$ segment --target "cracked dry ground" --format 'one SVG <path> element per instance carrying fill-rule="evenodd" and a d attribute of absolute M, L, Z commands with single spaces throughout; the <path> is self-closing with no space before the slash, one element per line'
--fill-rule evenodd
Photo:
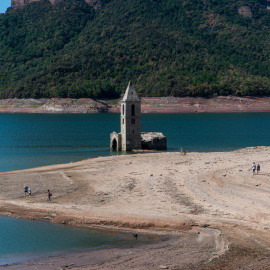
<path fill-rule="evenodd" d="M 270 263 L 269 251 L 270 237 L 270 170 L 268 165 L 270 160 L 270 147 L 255 147 L 231 152 L 211 153 L 154 153 L 104 157 L 73 163 L 5 173 L 0 173 L 0 210 L 2 214 L 33 219 L 39 219 L 78 226 L 136 230 L 140 233 L 154 233 L 171 236 L 168 240 L 132 249 L 112 249 L 108 251 L 99 251 L 53 259 L 39 264 L 39 269 L 57 269 L 65 260 L 71 262 L 68 269 L 158 269 L 163 267 L 167 269 L 269 269 Z M 260 163 L 262 169 L 260 175 L 253 175 L 251 169 L 252 162 Z M 22 188 L 26 183 L 31 187 L 33 196 L 25 199 Z M 35 269 L 37 262 L 30 265 L 9 266 L 10 269 Z M 46 203 L 46 192 L 48 188 L 53 191 L 53 203 Z"/>

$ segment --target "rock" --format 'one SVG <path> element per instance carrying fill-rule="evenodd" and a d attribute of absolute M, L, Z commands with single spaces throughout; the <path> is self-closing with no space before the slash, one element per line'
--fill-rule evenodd
<path fill-rule="evenodd" d="M 252 18 L 252 13 L 249 7 L 247 6 L 242 6 L 238 9 L 238 13 L 243 16 L 246 17 Z"/>
<path fill-rule="evenodd" d="M 22 0 L 11 0 L 11 7 L 15 9 L 21 8 L 26 5 L 33 2 L 38 2 L 42 0 L 26 0 L 28 1 Z M 97 9 L 101 7 L 101 0 L 85 0 L 85 2 L 92 6 L 96 9 Z M 56 4 L 57 3 L 62 1 L 64 0 L 49 0 L 52 5 Z"/>

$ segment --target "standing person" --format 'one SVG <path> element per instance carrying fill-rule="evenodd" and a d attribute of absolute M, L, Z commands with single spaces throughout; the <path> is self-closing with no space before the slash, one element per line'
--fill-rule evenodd
<path fill-rule="evenodd" d="M 252 167 L 253 174 L 254 176 L 256 169 L 256 165 L 254 161 Z"/>
<path fill-rule="evenodd" d="M 31 188 L 29 186 L 28 193 L 29 197 L 31 197 Z"/>
<path fill-rule="evenodd" d="M 28 186 L 26 185 L 25 184 L 24 189 L 25 197 L 28 193 Z"/>
<path fill-rule="evenodd" d="M 257 175 L 259 173 L 260 169 L 260 164 L 258 162 L 257 167 Z"/>
<path fill-rule="evenodd" d="M 52 194 L 48 188 L 48 192 L 47 201 L 51 202 L 51 198 Z"/>

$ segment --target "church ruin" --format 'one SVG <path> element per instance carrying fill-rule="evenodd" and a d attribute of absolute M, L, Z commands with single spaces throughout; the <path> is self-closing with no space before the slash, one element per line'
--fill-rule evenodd
<path fill-rule="evenodd" d="M 110 134 L 110 149 L 120 151 L 128 151 L 144 149 L 153 150 L 167 150 L 167 139 L 162 133 L 154 132 L 141 132 L 141 101 L 138 96 L 131 82 L 129 83 L 124 96 L 121 102 L 120 122 L 121 128 L 121 133 L 114 132 Z"/>

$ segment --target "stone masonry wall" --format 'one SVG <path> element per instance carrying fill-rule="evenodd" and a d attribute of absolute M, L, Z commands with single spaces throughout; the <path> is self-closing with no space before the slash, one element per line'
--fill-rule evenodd
<path fill-rule="evenodd" d="M 142 149 L 153 150 L 166 150 L 167 148 L 167 139 L 162 133 L 154 132 L 143 132 L 142 131 L 141 136 Z"/>

